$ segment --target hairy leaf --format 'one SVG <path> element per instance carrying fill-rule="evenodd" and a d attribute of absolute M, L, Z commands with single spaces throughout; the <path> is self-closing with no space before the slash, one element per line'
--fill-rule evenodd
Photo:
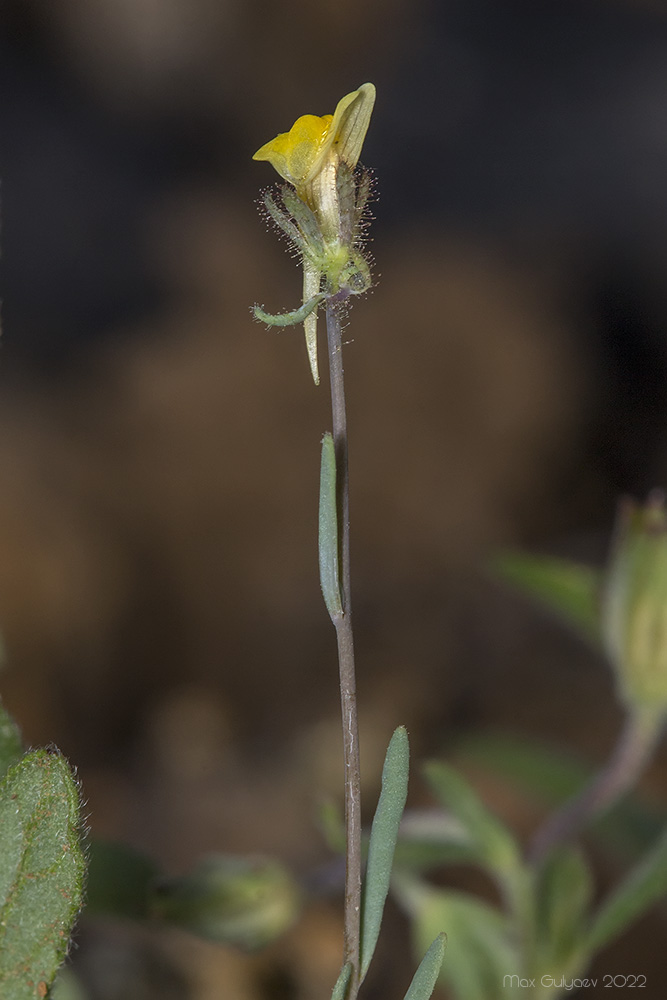
<path fill-rule="evenodd" d="M 66 760 L 58 753 L 39 750 L 27 754 L 9 769 L 0 786 L 0 830 L 3 834 L 0 855 L 0 996 L 5 1000 L 37 1000 L 45 997 L 65 956 L 74 922 L 81 906 L 85 863 L 80 841 L 78 789 Z"/>

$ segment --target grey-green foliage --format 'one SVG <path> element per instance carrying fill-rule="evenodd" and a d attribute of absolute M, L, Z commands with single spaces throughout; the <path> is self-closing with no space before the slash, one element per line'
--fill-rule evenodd
<path fill-rule="evenodd" d="M 542 968 L 557 969 L 570 966 L 580 953 L 586 933 L 593 890 L 592 873 L 581 851 L 573 846 L 562 846 L 552 851 L 539 871 L 536 889 L 536 943 L 537 959 Z"/>
<path fill-rule="evenodd" d="M 599 594 L 603 575 L 596 569 L 563 559 L 544 556 L 536 556 L 521 552 L 509 551 L 498 554 L 492 562 L 492 568 L 498 575 L 526 594 L 552 610 L 577 631 L 597 645 L 600 636 Z"/>
<path fill-rule="evenodd" d="M 430 945 L 415 974 L 405 996 L 405 1000 L 428 1000 L 432 993 L 438 979 L 444 958 L 446 936 L 441 932 Z"/>
<path fill-rule="evenodd" d="M 601 906 L 594 920 L 587 943 L 591 952 L 597 950 L 611 942 L 616 936 L 629 926 L 667 893 L 667 830 L 665 830 L 655 846 L 611 893 Z"/>
<path fill-rule="evenodd" d="M 81 906 L 85 866 L 81 845 L 78 788 L 67 761 L 57 752 L 38 750 L 27 754 L 9 768 L 0 786 L 0 995 L 3 1000 L 32 1000 L 46 997 L 66 953 L 73 925 Z"/>
<path fill-rule="evenodd" d="M 444 930 L 447 936 L 447 955 L 439 976 L 457 1000 L 494 1000 L 502 995 L 504 975 L 519 970 L 520 962 L 509 918 L 494 907 L 462 892 L 438 889 L 411 875 L 396 873 L 394 879 L 394 889 L 399 902 L 411 917 L 416 952 L 422 953 L 434 936 Z"/>
<path fill-rule="evenodd" d="M 352 971 L 352 965 L 349 963 L 345 963 L 342 968 L 332 992 L 331 1000 L 345 1000 Z"/>
<path fill-rule="evenodd" d="M 475 733 L 460 744 L 458 757 L 486 770 L 493 781 L 498 777 L 504 783 L 508 783 L 517 791 L 543 805 L 554 807 L 578 793 L 592 777 L 592 768 L 579 759 L 553 747 L 530 739 L 523 734 L 521 738 L 499 733 Z M 667 822 L 665 811 L 634 796 L 621 799 L 607 814 L 593 820 L 590 829 L 591 835 L 616 854 L 632 859 L 651 847 Z"/>
<path fill-rule="evenodd" d="M 433 887 L 423 880 L 427 865 L 401 865 L 393 877 L 393 887 L 399 902 L 412 920 L 416 951 L 422 951 L 435 932 L 445 930 L 448 940 L 447 957 L 440 976 L 457 1000 L 491 1000 L 519 996 L 518 976 L 539 977 L 545 973 L 554 978 L 580 976 L 599 949 L 606 946 L 667 894 L 667 830 L 602 903 L 595 907 L 593 875 L 588 861 L 578 846 L 565 844 L 555 848 L 539 863 L 524 861 L 512 833 L 490 812 L 463 777 L 443 762 L 430 762 L 426 767 L 426 776 L 446 815 L 459 821 L 468 839 L 460 842 L 466 860 L 482 867 L 493 877 L 501 891 L 503 907 L 493 906 L 463 892 Z M 451 847 L 452 831 L 446 824 L 440 832 L 444 849 Z M 542 995 L 564 996 L 560 987 L 552 984 Z M 438 825 L 429 823 L 430 839 L 438 839 Z M 428 842 L 434 860 L 438 863 L 437 843 Z M 486 763 L 489 747 L 485 745 L 481 757 Z"/>
<path fill-rule="evenodd" d="M 409 769 L 409 743 L 406 728 L 401 726 L 396 729 L 388 746 L 383 769 L 381 792 L 373 821 L 367 849 L 367 863 L 362 898 L 360 963 L 360 983 L 365 978 L 378 941 L 385 903 L 389 890 L 400 824 L 407 796 Z M 445 936 L 440 930 L 423 957 L 404 1000 L 429 1000 L 438 978 L 444 955 Z M 352 969 L 350 964 L 343 966 L 332 993 L 332 1000 L 345 1000 Z M 335 843 L 340 843 L 337 818 L 329 809 L 323 818 Z"/>
<path fill-rule="evenodd" d="M 336 457 L 334 442 L 331 433 L 325 432 L 322 441 L 319 508 L 319 560 L 321 588 L 326 606 L 332 620 L 336 620 L 343 612 L 341 597 L 338 552 L 339 543 L 338 534 Z"/>
<path fill-rule="evenodd" d="M 455 816 L 433 809 L 413 810 L 405 814 L 401 823 L 400 835 L 395 854 L 395 864 L 403 869 L 416 872 L 429 870 L 441 865 L 461 863 L 474 863 L 477 856 L 474 844 L 468 832 Z"/>
<path fill-rule="evenodd" d="M 411 810 L 401 818 L 400 833 L 394 854 L 394 866 L 413 871 L 422 871 L 446 864 L 475 862 L 477 855 L 469 836 L 457 819 L 438 810 Z M 321 832 L 329 849 L 338 854 L 345 854 L 345 829 L 342 809 L 333 799 L 323 798 L 318 810 L 318 819 Z M 369 838 L 366 834 L 362 836 L 362 856 L 367 858 Z"/>
<path fill-rule="evenodd" d="M 519 847 L 511 832 L 486 807 L 473 789 L 460 774 L 443 762 L 431 761 L 425 765 L 424 772 L 428 782 L 440 804 L 460 821 L 470 838 L 478 860 L 504 883 L 509 875 L 520 868 L 521 860 Z"/>
<path fill-rule="evenodd" d="M 372 826 L 368 852 L 368 859 L 362 899 L 360 976 L 362 982 L 367 972 L 377 943 L 385 903 L 389 889 L 395 848 L 401 819 L 407 796 L 409 761 L 409 746 L 407 732 L 404 727 L 398 727 L 392 736 L 385 759 L 382 776 L 382 788 Z"/>

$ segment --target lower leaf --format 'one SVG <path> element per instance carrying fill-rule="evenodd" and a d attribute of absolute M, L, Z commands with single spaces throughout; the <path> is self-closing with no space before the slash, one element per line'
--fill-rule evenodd
<path fill-rule="evenodd" d="M 73 925 L 81 906 L 85 861 L 81 846 L 78 789 L 68 763 L 59 753 L 38 750 L 27 754 L 9 769 L 0 786 L 0 828 L 2 839 L 0 854 L 0 996 L 5 1000 L 42 1000 L 47 996 L 58 969 L 66 954 Z"/>

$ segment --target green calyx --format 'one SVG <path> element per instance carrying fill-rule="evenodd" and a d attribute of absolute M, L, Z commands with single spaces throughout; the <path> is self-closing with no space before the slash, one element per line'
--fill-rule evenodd
<path fill-rule="evenodd" d="M 372 283 L 369 264 L 362 250 L 366 208 L 370 191 L 370 175 L 360 167 L 355 172 L 342 162 L 338 167 L 335 188 L 334 211 L 337 223 L 333 231 L 327 226 L 325 235 L 321 221 L 289 184 L 281 185 L 279 198 L 267 191 L 264 196 L 264 205 L 268 216 L 285 235 L 293 248 L 300 256 L 304 270 L 303 305 L 297 309 L 279 314 L 272 314 L 257 306 L 253 307 L 254 318 L 271 326 L 296 325 L 303 322 L 310 365 L 315 384 L 320 384 L 317 357 L 317 311 L 322 302 L 335 297 L 337 302 L 345 302 L 350 296 L 362 294 L 370 288 Z"/>

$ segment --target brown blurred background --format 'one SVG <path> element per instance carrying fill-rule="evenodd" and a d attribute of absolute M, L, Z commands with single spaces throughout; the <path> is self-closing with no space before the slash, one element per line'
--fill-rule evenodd
<path fill-rule="evenodd" d="M 620 723 L 607 667 L 544 616 L 488 579 L 484 562 L 498 546 L 513 545 L 602 562 L 617 495 L 665 483 L 667 403 L 667 185 L 667 23 L 660 4 L 606 0 L 384 0 L 281 0 L 6 0 L 0 12 L 4 197 L 4 324 L 0 394 L 0 620 L 7 650 L 1 693 L 31 744 L 57 743 L 80 769 L 93 833 L 127 840 L 179 873 L 206 850 L 265 852 L 305 872 L 328 856 L 313 820 L 318 793 L 341 794 L 335 642 L 318 590 L 316 544 L 319 441 L 330 420 L 326 390 L 312 386 L 300 331 L 269 332 L 249 319 L 253 301 L 279 312 L 299 303 L 300 273 L 256 212 L 259 190 L 275 180 L 266 164 L 251 163 L 252 152 L 302 113 L 330 113 L 339 98 L 369 78 L 379 91 L 363 159 L 378 175 L 372 234 L 377 286 L 352 312 L 346 358 L 351 431 L 353 574 L 366 802 L 374 800 L 383 750 L 395 724 L 409 725 L 415 757 L 451 750 L 460 736 L 489 727 L 545 738 L 600 762 Z M 117 926 L 83 928 L 78 956 L 94 1000 L 164 997 L 315 998 L 328 996 L 340 959 L 340 908 L 335 902 L 312 907 L 298 928 L 269 954 L 248 960 L 224 949 Z M 397 967 L 369 982 L 367 996 L 398 996 L 412 965 L 405 926 L 396 918 Z M 647 974 L 656 950 L 644 929 L 629 938 L 619 971 Z M 495 790 L 495 805 L 525 833 L 536 820 Z M 643 789 L 665 805 L 663 749 Z"/>

